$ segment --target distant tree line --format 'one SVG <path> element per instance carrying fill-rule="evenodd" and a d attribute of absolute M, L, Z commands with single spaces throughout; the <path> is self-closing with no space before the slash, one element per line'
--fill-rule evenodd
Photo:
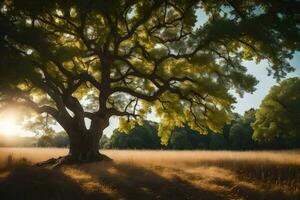
<path fill-rule="evenodd" d="M 101 139 L 100 144 L 101 148 L 108 149 L 163 149 L 186 150 L 204 149 L 207 150 L 251 150 L 274 149 L 283 149 L 300 148 L 300 136 L 294 136 L 294 138 L 285 139 L 279 138 L 267 142 L 259 141 L 253 139 L 253 129 L 251 125 L 255 120 L 255 114 L 256 110 L 250 109 L 242 116 L 238 114 L 234 114 L 234 118 L 230 124 L 226 124 L 223 129 L 223 132 L 217 133 L 210 132 L 207 134 L 201 134 L 191 129 L 187 126 L 173 129 L 167 146 L 161 145 L 159 136 L 157 134 L 158 123 L 147 121 L 141 126 L 138 126 L 134 128 L 126 134 L 122 133 L 116 129 L 110 138 L 106 136 Z"/>
<path fill-rule="evenodd" d="M 42 136 L 31 136 L 27 137 L 15 136 L 6 136 L 0 133 L 0 147 L 68 147 L 69 145 L 69 140 L 66 133 L 62 131 L 62 132 L 55 133 L 53 132 L 41 135 Z"/>
<path fill-rule="evenodd" d="M 69 140 L 67 135 L 64 131 L 60 131 L 62 132 L 47 134 L 43 135 L 37 139 L 36 146 L 41 147 L 68 147 L 69 145 Z"/>

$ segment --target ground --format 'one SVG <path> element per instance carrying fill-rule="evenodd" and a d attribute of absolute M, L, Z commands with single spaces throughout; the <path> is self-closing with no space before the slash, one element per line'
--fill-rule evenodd
<path fill-rule="evenodd" d="M 47 199 L 104 199 L 136 200 L 149 199 L 187 200 L 189 199 L 204 200 L 249 199 L 295 200 L 300 198 L 300 151 L 262 151 L 242 152 L 220 151 L 126 151 L 109 150 L 101 152 L 112 158 L 115 162 L 101 162 L 89 164 L 65 166 L 55 169 L 47 169 L 39 167 L 32 167 L 27 164 L 28 160 L 32 163 L 38 162 L 53 157 L 61 156 L 67 153 L 67 149 L 39 148 L 0 148 L 0 161 L 1 165 L 0 180 L 0 199 Z"/>

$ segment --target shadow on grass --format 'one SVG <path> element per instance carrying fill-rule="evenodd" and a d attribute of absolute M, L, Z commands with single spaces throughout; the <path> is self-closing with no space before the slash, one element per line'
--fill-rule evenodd
<path fill-rule="evenodd" d="M 92 164 L 76 165 L 64 167 L 60 170 L 52 170 L 36 167 L 32 167 L 24 165 L 13 167 L 5 177 L 0 178 L 0 199 L 10 199 L 17 200 L 22 199 L 27 200 L 36 200 L 40 199 L 47 200 L 71 200 L 91 199 L 108 200 L 112 199 L 133 200 L 194 200 L 214 200 L 237 199 L 253 199 L 260 200 L 269 199 L 276 200 L 295 199 L 300 198 L 295 196 L 288 196 L 279 192 L 269 193 L 250 187 L 246 183 L 245 185 L 232 182 L 228 182 L 220 180 L 217 184 L 222 185 L 227 185 L 230 190 L 226 191 L 209 189 L 200 184 L 194 184 L 188 180 L 193 177 L 184 178 L 183 174 L 184 170 L 176 172 L 174 176 L 166 177 L 162 176 L 160 169 L 147 169 L 143 167 L 129 164 L 103 163 L 94 163 Z M 224 168 L 233 168 L 228 165 L 222 164 Z"/>
<path fill-rule="evenodd" d="M 163 199 L 182 200 L 186 199 L 205 200 L 245 199 L 268 200 L 270 199 L 275 200 L 299 200 L 299 194 L 285 194 L 280 191 L 265 190 L 247 182 L 239 182 L 240 179 L 229 181 L 219 179 L 215 179 L 213 184 L 218 187 L 212 188 L 208 188 L 210 185 L 201 184 L 197 184 L 197 181 L 205 183 L 205 174 L 200 178 L 196 179 L 196 184 L 191 182 L 192 177 L 186 178 L 184 174 L 184 168 L 176 172 L 175 176 L 167 178 L 161 176 L 162 172 L 156 170 L 151 170 L 133 165 L 123 164 L 116 164 L 112 163 L 101 167 L 96 167 L 92 165 L 85 167 L 79 166 L 78 169 L 87 173 L 94 177 L 97 177 L 98 181 L 110 186 L 120 194 L 123 199 L 133 200 L 144 199 Z M 218 186 L 226 188 L 228 189 L 219 189 Z M 235 174 L 239 171 L 231 171 Z M 253 165 L 251 169 L 256 169 Z"/>
<path fill-rule="evenodd" d="M 57 170 L 51 170 L 43 168 L 35 167 L 27 165 L 21 165 L 12 168 L 5 177 L 0 178 L 0 199 L 7 200 L 77 200 L 90 199 L 90 196 L 84 192 L 78 183 L 77 183 L 69 177 L 64 175 L 63 173 Z M 105 199 L 107 197 L 102 195 L 101 198 Z M 6 173 L 3 170 L 2 173 Z"/>
<path fill-rule="evenodd" d="M 97 199 L 101 200 L 118 199 L 138 200 L 167 199 L 181 199 L 179 200 L 190 199 L 220 200 L 224 199 L 218 194 L 198 188 L 178 177 L 171 179 L 167 179 L 149 170 L 140 167 L 125 165 L 120 165 L 112 163 L 107 164 L 99 163 L 67 167 L 77 171 L 73 172 L 73 176 L 66 175 L 59 170 L 51 170 L 43 168 L 28 166 L 24 165 L 15 167 L 9 171 L 9 174 L 5 177 L 0 178 L 0 199 L 27 200 L 36 200 L 40 199 L 47 200 L 62 200 Z M 82 173 L 88 175 L 92 178 L 88 184 L 93 185 L 92 179 L 110 189 L 108 190 L 115 194 L 107 194 L 107 191 L 103 192 L 101 187 L 96 184 L 96 190 L 91 191 L 87 191 L 78 180 L 76 182 L 76 176 L 84 177 Z"/>
<path fill-rule="evenodd" d="M 132 165 L 124 164 L 120 164 L 110 163 L 97 167 L 91 165 L 87 167 L 83 166 L 78 166 L 77 170 L 78 169 L 96 178 L 100 182 L 110 186 L 113 191 L 117 191 L 121 199 L 136 200 L 151 200 L 155 199 L 170 200 L 168 199 L 177 200 L 187 200 L 191 199 L 204 200 L 221 200 L 225 199 L 222 194 L 214 193 L 216 192 L 209 191 L 204 188 L 196 187 L 187 181 L 182 179 L 179 175 L 172 178 L 166 178 L 158 174 L 151 170 L 145 168 Z"/>

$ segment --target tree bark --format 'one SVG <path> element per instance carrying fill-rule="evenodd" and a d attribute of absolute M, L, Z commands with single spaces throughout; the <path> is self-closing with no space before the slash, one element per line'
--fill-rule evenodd
<path fill-rule="evenodd" d="M 70 141 L 69 150 L 69 154 L 66 156 L 62 156 L 58 158 L 52 158 L 48 160 L 34 164 L 37 166 L 44 166 L 52 168 L 58 167 L 64 164 L 71 164 L 92 162 L 99 161 L 113 161 L 108 157 L 100 153 L 99 150 L 99 142 L 103 134 L 103 130 L 109 125 L 108 119 L 103 119 L 99 118 L 91 123 L 91 127 L 88 131 L 86 128 L 82 128 L 75 118 L 72 118 L 73 121 L 67 120 L 61 120 L 60 123 L 67 133 L 69 137 L 69 143 Z"/>
<path fill-rule="evenodd" d="M 69 153 L 68 158 L 73 162 L 90 162 L 104 160 L 112 160 L 99 152 L 99 142 L 103 134 L 103 130 L 109 125 L 109 117 L 105 117 L 103 114 L 102 117 L 96 117 L 92 119 L 91 124 L 89 129 L 84 128 L 77 122 L 75 117 L 73 122 L 66 130 L 69 136 L 69 140 L 70 144 L 69 149 Z"/>
<path fill-rule="evenodd" d="M 100 154 L 99 149 L 99 142 L 101 138 L 102 134 L 103 133 L 92 133 L 87 131 L 87 132 L 74 132 L 69 134 L 70 145 L 69 148 L 69 156 L 72 161 L 77 162 L 90 162 L 104 159 L 104 155 Z"/>

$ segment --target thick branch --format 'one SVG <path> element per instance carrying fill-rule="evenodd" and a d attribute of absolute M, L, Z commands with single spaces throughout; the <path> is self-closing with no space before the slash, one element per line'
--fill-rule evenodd
<path fill-rule="evenodd" d="M 111 94 L 117 92 L 121 92 L 126 93 L 130 95 L 138 98 L 141 99 L 148 101 L 154 101 L 162 94 L 167 90 L 167 87 L 162 87 L 153 94 L 151 95 L 143 94 L 136 91 L 132 89 L 125 87 L 114 87 L 116 88 L 112 88 Z"/>

